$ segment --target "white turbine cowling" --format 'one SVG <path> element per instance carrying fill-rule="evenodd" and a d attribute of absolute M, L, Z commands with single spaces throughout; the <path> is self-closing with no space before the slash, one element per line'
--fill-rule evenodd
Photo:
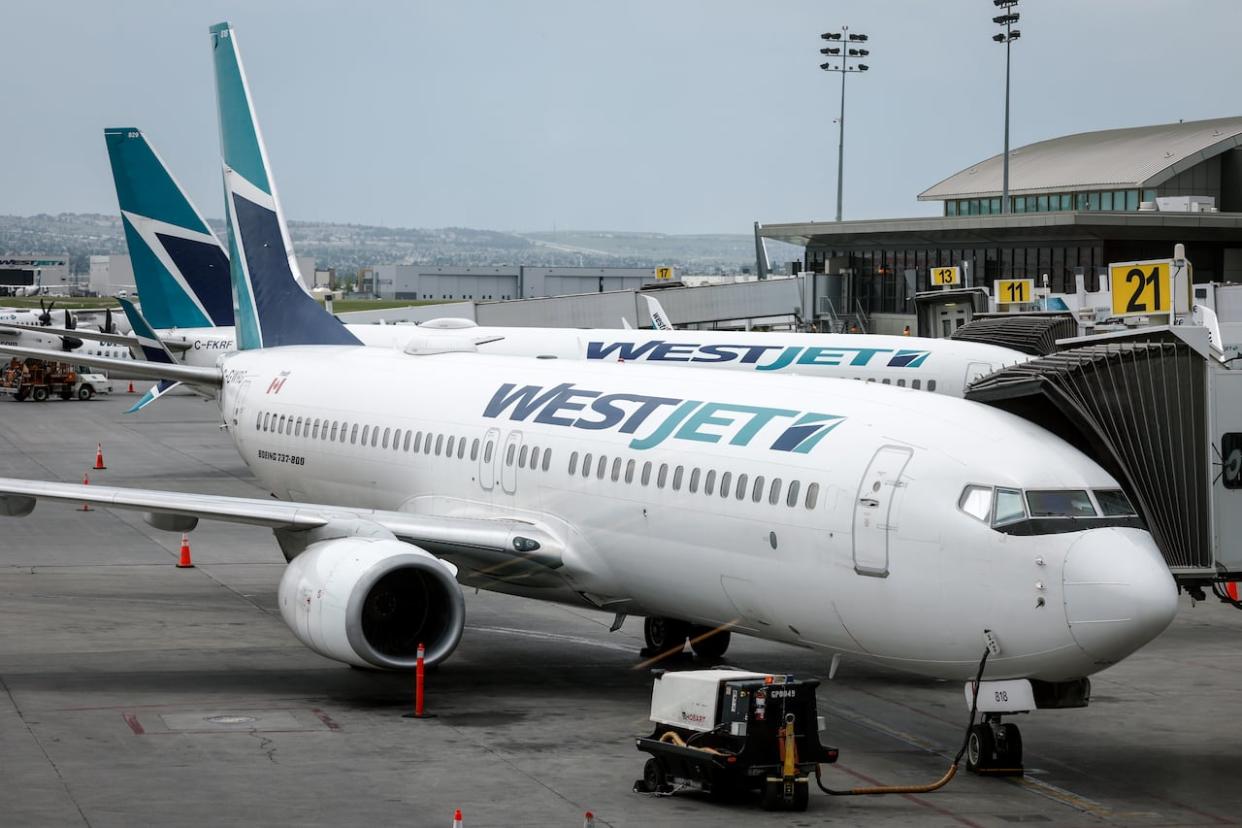
<path fill-rule="evenodd" d="M 290 562 L 279 585 L 278 596 L 282 617 L 300 641 L 323 656 L 358 666 L 397 669 L 412 668 L 416 662 L 416 647 L 421 643 L 426 647 L 425 660 L 430 666 L 448 657 L 459 642 L 464 625 L 464 603 L 459 586 L 447 565 L 423 549 L 389 538 L 346 537 L 314 543 Z"/>

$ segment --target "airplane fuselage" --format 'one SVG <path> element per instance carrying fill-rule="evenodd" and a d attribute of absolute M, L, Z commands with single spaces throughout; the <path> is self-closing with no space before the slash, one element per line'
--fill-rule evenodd
<path fill-rule="evenodd" d="M 220 359 L 226 378 L 221 407 L 237 447 L 259 480 L 281 498 L 458 517 L 522 517 L 559 536 L 567 550 L 562 571 L 533 583 L 462 568 L 461 582 L 515 594 L 735 628 L 764 638 L 872 659 L 926 675 L 961 678 L 973 673 L 989 629 L 1003 649 L 989 664 L 989 676 L 1061 679 L 1090 674 L 1120 659 L 1162 630 L 1172 616 L 1177 591 L 1148 533 L 1119 525 L 1050 534 L 1005 534 L 957 508 L 968 484 L 1015 489 L 1117 489 L 1117 482 L 1080 452 L 1028 422 L 1001 411 L 939 395 L 832 380 L 738 376 L 723 385 L 710 372 L 667 372 L 631 364 L 577 364 L 449 353 L 423 357 L 374 348 L 315 346 L 231 354 Z M 1103 577 L 1119 567 L 1127 574 L 1120 581 Z"/>

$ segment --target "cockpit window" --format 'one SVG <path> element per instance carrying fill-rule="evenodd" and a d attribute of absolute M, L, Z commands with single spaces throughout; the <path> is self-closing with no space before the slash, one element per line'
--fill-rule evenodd
<path fill-rule="evenodd" d="M 991 513 L 992 505 L 992 488 L 974 485 L 967 485 L 963 491 L 958 504 L 960 509 L 967 514 L 983 522 L 987 522 Z"/>
<path fill-rule="evenodd" d="M 1122 489 L 1096 489 L 1094 493 L 1102 514 L 1107 517 L 1124 516 L 1132 516 L 1137 514 Z"/>
<path fill-rule="evenodd" d="M 1041 490 L 1043 491 L 1027 491 L 1027 500 L 1032 518 L 1049 517 L 1094 517 L 1097 513 L 1086 490 Z"/>
<path fill-rule="evenodd" d="M 1023 519 L 1026 515 L 1021 492 L 1013 489 L 997 488 L 996 493 L 996 507 L 993 525 L 997 526 Z"/>

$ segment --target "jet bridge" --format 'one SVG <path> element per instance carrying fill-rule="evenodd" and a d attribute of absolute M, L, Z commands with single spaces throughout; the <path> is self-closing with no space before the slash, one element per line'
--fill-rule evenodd
<path fill-rule="evenodd" d="M 1121 482 L 1179 582 L 1192 589 L 1216 581 L 1242 579 L 1242 463 L 1242 371 L 1231 371 L 1211 350 L 1207 329 L 1190 326 L 1165 327 L 1060 341 L 1063 350 L 983 377 L 971 385 L 966 398 L 1008 410 L 1053 431 L 1090 455 Z"/>

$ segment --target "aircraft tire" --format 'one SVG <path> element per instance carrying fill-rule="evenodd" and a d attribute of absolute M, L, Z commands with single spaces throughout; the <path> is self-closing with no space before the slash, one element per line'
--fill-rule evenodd
<path fill-rule="evenodd" d="M 693 640 L 709 632 L 711 628 L 694 625 L 690 629 L 691 647 L 697 657 L 707 659 L 718 659 L 723 657 L 727 651 L 731 640 L 731 631 L 723 630 L 697 641 Z"/>
<path fill-rule="evenodd" d="M 648 650 L 661 653 L 678 646 L 679 641 L 683 646 L 689 636 L 691 627 L 688 623 L 680 620 L 663 617 L 647 617 L 644 623 L 644 635 Z"/>

